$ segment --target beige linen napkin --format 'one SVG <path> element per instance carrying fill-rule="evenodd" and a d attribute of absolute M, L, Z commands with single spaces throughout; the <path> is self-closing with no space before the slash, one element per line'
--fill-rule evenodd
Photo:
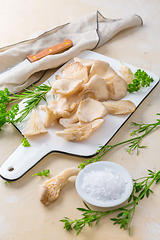
<path fill-rule="evenodd" d="M 6 87 L 13 93 L 18 92 L 36 82 L 43 76 L 45 70 L 59 67 L 77 55 L 84 50 L 92 50 L 104 44 L 115 35 L 122 30 L 133 27 L 139 26 L 143 24 L 141 18 L 137 15 L 132 15 L 127 17 L 123 19 L 117 19 L 113 20 L 111 19 L 105 18 L 97 11 L 78 20 L 74 22 L 65 24 L 45 32 L 34 38 L 2 48 L 0 50 L 0 90 Z M 22 62 L 26 59 L 27 55 L 35 54 L 47 48 L 64 41 L 67 38 L 71 39 L 73 43 L 73 47 L 63 53 L 52 55 L 47 56 L 33 63 L 27 62 Z"/>

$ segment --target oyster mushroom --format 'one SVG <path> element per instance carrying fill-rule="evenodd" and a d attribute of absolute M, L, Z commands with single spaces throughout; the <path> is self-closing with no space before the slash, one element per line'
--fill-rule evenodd
<path fill-rule="evenodd" d="M 114 100 L 116 101 L 121 99 L 127 95 L 127 84 L 124 79 L 119 76 L 120 75 L 116 75 L 108 82 L 111 82 L 113 85 L 114 90 L 109 91 L 109 95 L 109 99 Z M 107 89 L 109 90 L 109 88 Z"/>
<path fill-rule="evenodd" d="M 56 135 L 64 138 L 65 140 L 70 141 L 80 141 L 86 139 L 91 135 L 93 130 L 91 125 L 89 124 L 82 124 L 80 125 L 67 128 L 63 129 L 65 130 L 60 131 L 56 131 Z"/>
<path fill-rule="evenodd" d="M 74 62 L 68 65 L 64 68 L 63 68 L 61 72 L 62 72 L 63 78 L 72 78 L 81 79 L 84 83 L 88 82 L 88 71 L 87 67 L 83 66 L 80 62 Z"/>
<path fill-rule="evenodd" d="M 83 83 L 81 87 L 78 91 L 77 91 L 71 95 L 67 96 L 66 97 L 67 101 L 70 106 L 70 107 L 72 110 L 76 108 L 74 107 L 77 107 L 82 99 L 83 98 L 82 94 L 83 90 L 82 92 L 83 85 Z"/>
<path fill-rule="evenodd" d="M 76 114 L 74 114 L 74 115 L 67 119 L 68 118 L 61 118 L 59 121 L 60 124 L 66 128 L 77 127 L 75 126 L 80 126 L 88 124 L 91 124 L 92 129 L 95 130 L 104 122 L 104 119 L 98 119 L 91 121 L 93 122 L 88 123 L 80 122 Z"/>
<path fill-rule="evenodd" d="M 79 62 L 84 66 L 88 68 L 88 71 L 90 71 L 90 69 L 93 64 L 95 60 L 91 59 L 81 59 L 77 57 L 75 57 L 74 60 L 75 62 Z"/>
<path fill-rule="evenodd" d="M 69 116 L 71 111 L 70 108 L 69 104 L 68 103 L 66 98 L 62 98 L 58 100 L 54 100 L 49 103 L 49 105 L 50 109 L 51 109 L 56 112 L 60 114 L 59 115 L 62 117 L 66 117 Z"/>
<path fill-rule="evenodd" d="M 136 106 L 132 101 L 128 100 L 122 100 L 118 101 L 111 101 L 113 102 L 109 101 L 103 102 L 103 103 L 106 107 L 109 113 L 110 114 L 114 114 L 118 115 L 119 114 L 126 114 L 134 112 L 136 108 Z"/>
<path fill-rule="evenodd" d="M 106 82 L 109 94 L 109 99 L 114 100 L 119 100 L 125 96 L 126 96 L 127 92 L 127 85 L 124 79 L 119 76 L 110 66 L 107 62 L 96 60 L 93 64 L 90 71 L 89 78 L 90 78 L 96 74 L 103 78 Z"/>
<path fill-rule="evenodd" d="M 51 109 L 47 106 L 45 106 L 42 105 L 38 107 L 41 109 L 39 110 L 43 110 L 46 114 L 45 116 L 44 125 L 46 128 L 49 127 L 57 122 L 57 118 L 58 119 L 60 118 L 59 114 L 57 114 Z"/>
<path fill-rule="evenodd" d="M 56 94 L 60 94 L 62 98 L 63 97 L 69 96 L 71 95 L 78 91 L 82 86 L 82 80 L 70 78 L 65 78 L 57 80 L 52 83 L 52 93 L 56 95 Z"/>
<path fill-rule="evenodd" d="M 128 67 L 124 65 L 123 64 L 120 68 L 120 72 L 122 73 L 123 78 L 126 82 L 128 84 L 132 83 L 132 82 L 134 79 L 135 78 L 133 73 L 132 72 L 129 68 L 130 67 Z"/>
<path fill-rule="evenodd" d="M 92 127 L 93 131 L 99 128 L 101 125 L 105 120 L 103 119 L 97 119 L 95 120 L 90 123 Z"/>
<path fill-rule="evenodd" d="M 68 168 L 63 171 L 48 181 L 47 181 L 42 185 L 39 187 L 39 191 L 40 199 L 41 203 L 48 205 L 52 202 L 56 200 L 59 196 L 60 192 L 63 187 L 63 186 L 67 184 L 68 180 L 71 176 L 77 176 L 78 172 L 79 174 L 79 169 L 74 167 L 72 168 Z"/>
<path fill-rule="evenodd" d="M 46 130 L 42 121 L 39 115 L 37 110 L 36 109 L 32 111 L 30 118 L 23 132 L 24 136 L 29 136 L 36 135 L 38 134 L 47 132 L 47 130 Z"/>
<path fill-rule="evenodd" d="M 115 95 L 115 91 L 113 82 L 106 82 L 106 85 L 109 93 Z"/>
<path fill-rule="evenodd" d="M 107 86 L 105 80 L 101 77 L 99 75 L 95 74 L 89 81 L 87 84 L 84 84 L 83 93 L 93 93 L 95 97 L 95 99 L 100 100 L 107 100 L 108 98 L 108 94 L 109 96 Z"/>
<path fill-rule="evenodd" d="M 44 126 L 47 127 L 49 127 L 57 122 L 56 120 L 62 117 L 66 117 L 70 115 L 70 107 L 66 99 L 67 98 L 61 98 L 61 99 L 53 101 L 51 101 L 49 107 L 48 106 L 40 105 L 39 108 L 44 111 L 45 111 L 46 115 L 45 116 Z"/>
<path fill-rule="evenodd" d="M 97 60 L 95 60 L 92 66 L 90 71 L 89 78 L 93 77 L 96 74 L 108 81 L 113 78 L 116 74 L 116 72 L 112 69 L 108 63 L 103 61 Z"/>
<path fill-rule="evenodd" d="M 56 131 L 57 136 L 63 137 L 65 140 L 72 141 L 79 141 L 83 140 L 87 138 L 91 135 L 93 131 L 100 127 L 101 125 L 104 121 L 104 119 L 97 119 L 89 123 L 80 122 L 69 124 L 67 124 L 66 128 L 62 131 Z"/>
<path fill-rule="evenodd" d="M 82 100 L 79 105 L 76 113 L 79 120 L 79 121 L 86 122 L 90 122 L 96 119 L 105 117 L 108 113 L 108 112 L 105 106 L 100 102 L 96 100 L 89 98 Z"/>
<path fill-rule="evenodd" d="M 68 128 L 72 126 L 74 125 L 72 124 L 79 124 L 79 120 L 75 112 L 74 114 L 73 114 L 68 118 L 61 118 L 59 121 L 60 124 L 66 128 Z"/>

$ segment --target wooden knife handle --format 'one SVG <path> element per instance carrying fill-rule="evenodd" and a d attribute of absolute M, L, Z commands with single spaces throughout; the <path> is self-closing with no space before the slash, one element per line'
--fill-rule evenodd
<path fill-rule="evenodd" d="M 44 57 L 48 55 L 51 55 L 62 52 L 68 49 L 73 46 L 73 42 L 69 39 L 65 39 L 62 43 L 55 45 L 44 50 L 43 50 L 40 52 L 34 55 L 29 55 L 28 54 L 27 59 L 32 63 L 36 61 L 39 60 Z"/>

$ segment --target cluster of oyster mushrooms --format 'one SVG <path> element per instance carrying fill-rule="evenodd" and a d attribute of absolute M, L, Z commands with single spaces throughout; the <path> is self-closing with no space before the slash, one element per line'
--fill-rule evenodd
<path fill-rule="evenodd" d="M 133 112 L 136 107 L 134 103 L 128 100 L 120 100 L 127 95 L 127 82 L 124 80 L 133 77 L 129 76 L 130 72 L 126 73 L 126 69 L 124 66 L 121 70 L 122 74 L 124 73 L 125 77 L 123 78 L 114 71 L 107 62 L 96 60 L 92 60 L 75 58 L 73 63 L 70 64 L 63 68 L 62 73 L 62 77 L 56 75 L 56 79 L 52 84 L 52 93 L 55 97 L 55 100 L 51 101 L 48 106 L 44 104 L 38 107 L 45 112 L 45 118 L 43 123 L 35 109 L 31 116 L 32 120 L 30 119 L 23 134 L 27 136 L 46 132 L 47 128 L 58 123 L 65 128 L 61 131 L 56 131 L 57 136 L 63 137 L 65 139 L 71 141 L 79 141 L 88 138 L 92 133 L 95 130 L 105 121 L 104 118 L 107 114 L 127 114 Z M 32 132 L 30 130 L 32 124 Z"/>

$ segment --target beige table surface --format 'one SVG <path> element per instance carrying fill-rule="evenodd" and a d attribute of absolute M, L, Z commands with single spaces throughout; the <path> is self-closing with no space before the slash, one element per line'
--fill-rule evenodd
<path fill-rule="evenodd" d="M 63 225 L 59 220 L 66 216 L 72 219 L 78 218 L 82 215 L 75 208 L 83 206 L 82 200 L 76 192 L 75 187 L 75 178 L 72 178 L 68 185 L 64 187 L 60 195 L 59 199 L 47 207 L 41 204 L 38 198 L 38 185 L 43 183 L 46 179 L 38 177 L 32 177 L 31 175 L 47 168 L 51 169 L 51 177 L 68 167 L 78 166 L 82 159 L 63 155 L 57 155 L 53 154 L 48 156 L 37 165 L 22 178 L 15 182 L 4 184 L 4 180 L 0 178 L 0 240 L 23 240 L 27 239 L 32 240 L 47 240 L 90 239 L 95 240 L 99 239 L 128 240 L 160 240 L 160 209 L 159 205 L 160 193 L 160 185 L 153 186 L 154 193 L 147 199 L 142 200 L 137 207 L 132 223 L 131 237 L 128 235 L 128 231 L 121 230 L 117 224 L 115 227 L 110 219 L 113 215 L 101 219 L 98 225 L 90 228 L 86 227 L 79 236 L 75 237 L 75 231 L 68 232 L 63 229 Z M 120 0 L 59 0 L 13 0 L 8 0 L 4 1 L 0 0 L 0 47 L 2 47 L 28 38 L 37 31 L 47 30 L 64 23 L 73 21 L 98 10 L 107 18 L 122 18 L 134 13 L 140 15 L 145 24 L 141 27 L 123 31 L 117 35 L 107 43 L 94 51 L 105 55 L 151 71 L 160 76 L 160 4 L 159 0 L 138 0 L 134 1 Z M 143 144 L 148 146 L 146 149 L 140 149 L 138 157 L 135 152 L 128 154 L 124 148 L 120 147 L 110 152 L 104 156 L 102 160 L 112 161 L 121 165 L 127 169 L 133 178 L 144 176 L 147 174 L 147 169 L 156 170 L 160 170 L 160 129 L 157 129 L 143 140 Z M 116 135 L 110 144 L 113 144 L 128 139 L 131 130 L 130 121 L 150 123 L 156 121 L 156 115 L 160 110 L 160 84 L 145 100 L 138 109 Z M 12 126 L 9 125 L 4 127 L 0 134 L 0 165 L 4 162 L 20 144 L 22 138 L 19 132 Z M 47 76 L 48 77 L 55 71 L 48 71 Z"/>

